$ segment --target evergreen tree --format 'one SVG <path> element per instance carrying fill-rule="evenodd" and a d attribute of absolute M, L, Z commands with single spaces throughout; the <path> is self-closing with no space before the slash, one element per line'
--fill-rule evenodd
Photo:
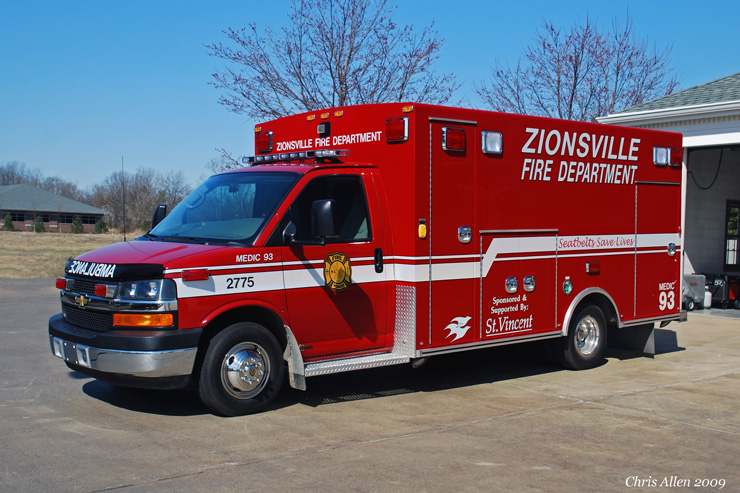
<path fill-rule="evenodd" d="M 10 213 L 7 213 L 7 214 L 4 219 L 4 223 L 3 225 L 5 230 L 8 231 L 14 231 L 14 227 L 12 218 Z"/>
<path fill-rule="evenodd" d="M 80 216 L 76 216 L 71 225 L 71 231 L 72 233 L 79 234 L 84 232 L 84 226 L 82 220 Z"/>
<path fill-rule="evenodd" d="M 34 226 L 33 228 L 34 232 L 45 232 L 45 230 L 42 217 L 40 216 L 36 216 L 34 222 Z"/>
<path fill-rule="evenodd" d="M 107 232 L 108 230 L 107 224 L 103 218 L 102 217 L 96 222 L 95 227 L 95 233 L 102 234 Z"/>

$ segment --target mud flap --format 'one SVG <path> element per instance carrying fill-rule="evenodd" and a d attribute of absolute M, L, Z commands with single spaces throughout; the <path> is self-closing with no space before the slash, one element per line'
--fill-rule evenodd
<path fill-rule="evenodd" d="M 286 333 L 287 344 L 283 356 L 288 365 L 289 382 L 292 388 L 306 391 L 305 368 L 299 346 L 290 328 L 284 325 Z"/>
<path fill-rule="evenodd" d="M 654 324 L 649 324 L 627 327 L 610 331 L 608 335 L 608 347 L 613 348 L 637 352 L 643 355 L 652 357 L 656 354 L 655 343 Z"/>

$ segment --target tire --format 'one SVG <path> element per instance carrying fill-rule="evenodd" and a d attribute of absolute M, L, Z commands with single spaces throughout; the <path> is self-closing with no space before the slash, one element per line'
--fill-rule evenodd
<path fill-rule="evenodd" d="M 595 367 L 604 359 L 607 343 L 607 329 L 604 315 L 601 309 L 594 305 L 587 305 L 579 310 L 570 323 L 567 336 L 553 341 L 554 356 L 560 365 L 568 369 L 581 370 Z"/>
<path fill-rule="evenodd" d="M 239 416 L 261 411 L 276 397 L 282 383 L 284 370 L 281 347 L 274 335 L 263 326 L 255 323 L 246 322 L 232 325 L 217 334 L 209 341 L 200 372 L 196 380 L 197 390 L 202 403 L 216 413 L 227 416 Z"/>
<path fill-rule="evenodd" d="M 695 302 L 692 300 L 694 299 L 691 299 L 687 301 L 687 310 L 689 311 L 693 311 L 695 308 Z"/>

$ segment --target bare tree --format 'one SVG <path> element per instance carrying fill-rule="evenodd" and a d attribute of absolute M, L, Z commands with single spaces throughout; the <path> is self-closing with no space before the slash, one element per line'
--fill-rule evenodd
<path fill-rule="evenodd" d="M 109 220 L 110 228 L 122 229 L 124 225 L 124 189 L 125 191 L 125 221 L 127 230 L 131 231 L 137 228 L 148 231 L 150 225 L 152 214 L 156 206 L 160 203 L 167 203 L 169 208 L 173 208 L 190 192 L 190 188 L 182 171 L 166 174 L 161 174 L 150 168 L 139 167 L 134 174 L 118 171 L 105 178 L 102 183 L 94 186 L 90 199 L 93 206 L 106 210 L 110 213 Z"/>
<path fill-rule="evenodd" d="M 159 186 L 160 186 L 159 201 L 168 205 L 168 207 L 172 208 L 181 202 L 186 195 L 190 193 L 192 189 L 188 183 L 184 173 L 181 171 L 173 173 L 166 173 L 161 176 Z"/>
<path fill-rule="evenodd" d="M 593 122 L 597 117 L 672 93 L 679 86 L 676 77 L 670 75 L 669 61 L 671 50 L 667 48 L 661 51 L 649 47 L 647 39 L 636 38 L 632 20 L 628 13 L 625 24 L 613 20 L 611 32 L 603 32 L 589 19 L 564 31 L 556 27 L 552 22 L 544 21 L 533 42 L 525 50 L 523 59 L 519 59 L 513 68 L 496 60 L 491 79 L 474 90 L 492 110 Z"/>
<path fill-rule="evenodd" d="M 87 202 L 88 198 L 85 192 L 79 189 L 75 183 L 56 176 L 52 177 L 44 177 L 40 170 L 36 168 L 28 168 L 25 163 L 17 161 L 11 161 L 0 164 L 0 185 L 29 184 L 68 198 L 82 202 Z"/>
<path fill-rule="evenodd" d="M 231 111 L 257 118 L 275 118 L 298 112 L 345 105 L 409 100 L 437 104 L 448 102 L 458 86 L 452 74 L 438 75 L 432 68 L 443 42 L 431 24 L 418 34 L 409 26 L 399 28 L 391 18 L 394 8 L 388 5 L 386 0 L 292 0 L 287 27 L 277 32 L 268 29 L 261 35 L 253 23 L 248 28 L 224 30 L 229 44 L 215 43 L 207 46 L 211 55 L 227 62 L 226 69 L 213 74 L 212 85 L 226 92 L 218 101 Z"/>
<path fill-rule="evenodd" d="M 29 169 L 25 163 L 14 160 L 0 164 L 0 185 L 14 185 L 26 183 L 36 185 L 41 181 L 41 173 L 39 169 Z"/>

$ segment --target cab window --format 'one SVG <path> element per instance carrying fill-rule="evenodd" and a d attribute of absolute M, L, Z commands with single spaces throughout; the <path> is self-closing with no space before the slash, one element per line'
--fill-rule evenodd
<path fill-rule="evenodd" d="M 372 237 L 365 190 L 360 176 L 354 175 L 334 175 L 318 177 L 309 182 L 290 207 L 289 217 L 296 227 L 295 240 L 299 242 L 315 240 L 312 236 L 311 213 L 312 204 L 318 200 L 334 200 L 336 237 L 326 237 L 326 244 L 369 241 Z"/>

